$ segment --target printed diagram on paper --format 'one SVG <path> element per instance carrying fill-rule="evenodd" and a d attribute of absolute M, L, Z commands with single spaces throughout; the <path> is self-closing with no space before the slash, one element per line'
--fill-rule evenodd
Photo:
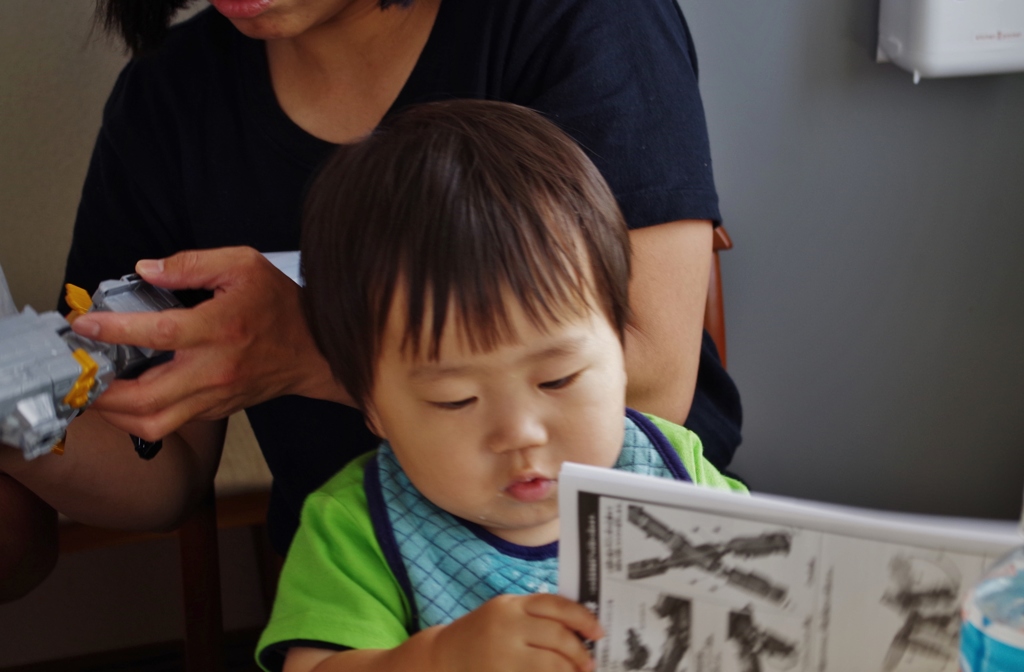
<path fill-rule="evenodd" d="M 924 535 L 913 544 L 901 543 L 890 533 L 874 534 L 870 521 L 836 533 L 825 518 L 812 528 L 808 520 L 786 521 L 785 516 L 753 517 L 663 504 L 646 488 L 635 497 L 618 496 L 580 487 L 572 525 L 563 515 L 563 542 L 575 566 L 559 578 L 575 582 L 571 596 L 597 611 L 607 635 L 593 647 L 601 671 L 708 672 L 815 671 L 956 672 L 961 596 L 998 554 L 999 542 L 971 549 L 960 543 L 950 545 Z M 577 543 L 565 544 L 571 534 Z"/>

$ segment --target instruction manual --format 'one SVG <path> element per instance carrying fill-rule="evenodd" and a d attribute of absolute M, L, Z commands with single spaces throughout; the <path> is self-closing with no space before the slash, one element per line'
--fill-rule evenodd
<path fill-rule="evenodd" d="M 764 495 L 742 496 L 674 481 L 566 463 L 559 477 L 560 534 L 559 579 L 560 593 L 596 611 L 607 635 L 593 645 L 599 671 L 710 672 L 766 672 L 777 670 L 816 672 L 958 672 L 959 607 L 965 592 L 998 557 L 1021 542 L 1015 523 L 941 518 L 870 511 Z"/>

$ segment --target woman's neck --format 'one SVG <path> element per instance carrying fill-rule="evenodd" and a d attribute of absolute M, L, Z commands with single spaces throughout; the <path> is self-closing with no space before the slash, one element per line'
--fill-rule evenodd
<path fill-rule="evenodd" d="M 266 40 L 266 47 L 271 79 L 279 104 L 292 121 L 314 136 L 335 143 L 351 142 L 367 134 L 377 125 L 397 97 L 415 66 L 429 37 L 441 0 L 415 0 L 409 7 L 393 6 L 381 11 L 376 0 L 354 0 L 336 14 L 296 35 Z"/>

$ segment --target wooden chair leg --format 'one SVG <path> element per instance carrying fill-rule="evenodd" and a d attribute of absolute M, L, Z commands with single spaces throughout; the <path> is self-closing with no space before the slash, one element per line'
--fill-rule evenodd
<path fill-rule="evenodd" d="M 198 510 L 182 525 L 179 532 L 181 555 L 185 624 L 185 671 L 190 672 L 220 672 L 224 671 L 223 648 L 223 628 L 215 495 L 211 488 Z"/>

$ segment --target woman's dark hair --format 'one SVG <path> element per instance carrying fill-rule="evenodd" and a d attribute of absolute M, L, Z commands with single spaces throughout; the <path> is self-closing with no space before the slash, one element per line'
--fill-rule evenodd
<path fill-rule="evenodd" d="M 360 407 L 370 394 L 387 322 L 396 293 L 404 293 L 406 308 L 403 349 L 436 361 L 451 302 L 457 328 L 472 351 L 486 351 L 515 338 L 506 302 L 515 300 L 538 329 L 592 309 L 602 311 L 622 341 L 628 320 L 629 234 L 614 197 L 596 167 L 570 138 L 536 112 L 507 103 L 463 100 L 417 105 L 388 118 L 362 142 L 341 147 L 327 162 L 311 188 L 304 213 L 301 248 L 304 308 L 314 338 L 335 375 Z"/>
<path fill-rule="evenodd" d="M 96 18 L 107 32 L 119 35 L 132 55 L 136 56 L 156 50 L 164 39 L 171 21 L 177 11 L 193 3 L 194 0 L 97 0 L 96 9 Z M 382 10 L 393 5 L 408 6 L 413 0 L 378 0 Z"/>

